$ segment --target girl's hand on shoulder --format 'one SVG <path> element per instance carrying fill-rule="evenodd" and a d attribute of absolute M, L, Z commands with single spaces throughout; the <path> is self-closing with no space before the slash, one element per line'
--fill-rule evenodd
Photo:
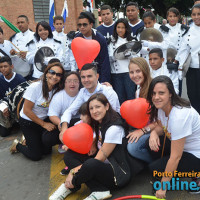
<path fill-rule="evenodd" d="M 55 125 L 49 122 L 44 122 L 43 127 L 45 129 L 48 131 L 51 131 L 55 129 L 57 127 Z"/>
<path fill-rule="evenodd" d="M 108 87 L 112 87 L 112 85 L 108 82 L 104 82 L 100 84 L 107 86 Z"/>
<path fill-rule="evenodd" d="M 144 134 L 142 130 L 140 129 L 138 129 L 134 131 L 129 133 L 126 138 L 129 138 L 128 143 L 131 143 L 129 142 L 133 143 L 135 140 L 135 144 L 139 139 L 143 134 Z"/>

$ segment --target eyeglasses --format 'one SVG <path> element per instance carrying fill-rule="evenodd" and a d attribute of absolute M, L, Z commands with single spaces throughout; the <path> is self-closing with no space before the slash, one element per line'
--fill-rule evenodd
<path fill-rule="evenodd" d="M 64 82 L 70 84 L 72 83 L 75 84 L 79 84 L 79 80 L 75 80 L 69 79 Z"/>
<path fill-rule="evenodd" d="M 88 23 L 81 23 L 83 24 L 79 23 L 77 24 L 78 28 L 81 28 L 83 26 L 85 29 L 88 25 Z"/>
<path fill-rule="evenodd" d="M 50 73 L 52 75 L 57 75 L 55 76 L 60 77 L 64 74 L 60 73 L 56 73 L 54 70 L 50 69 L 49 71 L 48 69 L 48 73 Z"/>

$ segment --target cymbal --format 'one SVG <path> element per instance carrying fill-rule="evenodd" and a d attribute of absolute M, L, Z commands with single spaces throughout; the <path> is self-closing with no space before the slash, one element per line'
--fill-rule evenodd
<path fill-rule="evenodd" d="M 143 30 L 140 35 L 140 41 L 143 40 L 145 40 L 155 42 L 161 42 L 163 41 L 163 37 L 160 31 L 154 28 L 147 28 Z"/>
<path fill-rule="evenodd" d="M 119 60 L 127 59 L 129 56 L 137 54 L 140 50 L 141 50 L 142 46 L 141 42 L 137 41 L 131 41 L 129 42 L 124 44 L 118 47 L 114 52 L 114 54 L 113 54 L 116 59 Z"/>
<path fill-rule="evenodd" d="M 177 53 L 177 50 L 173 48 L 168 48 L 167 51 L 167 63 L 172 62 L 175 60 L 175 57 Z"/>
<path fill-rule="evenodd" d="M 50 57 L 48 58 L 55 56 L 54 52 L 53 51 L 50 47 L 45 46 L 43 47 L 42 47 L 36 52 L 34 60 L 34 63 L 36 67 L 39 71 L 44 72 L 44 71 L 47 66 L 47 64 L 45 62 L 46 59 L 44 58 L 46 58 Z"/>

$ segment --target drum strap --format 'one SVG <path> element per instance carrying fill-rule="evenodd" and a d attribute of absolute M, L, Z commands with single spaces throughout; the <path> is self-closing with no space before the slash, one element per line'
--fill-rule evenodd
<path fill-rule="evenodd" d="M 0 52 L 5 56 L 10 57 L 1 49 L 0 48 Z"/>

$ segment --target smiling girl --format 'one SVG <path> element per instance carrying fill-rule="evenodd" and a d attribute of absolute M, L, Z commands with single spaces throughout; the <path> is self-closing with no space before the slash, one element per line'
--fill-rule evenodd
<path fill-rule="evenodd" d="M 64 73 L 64 69 L 60 63 L 53 63 L 46 68 L 42 79 L 31 84 L 24 93 L 23 98 L 25 99 L 24 104 L 20 112 L 20 117 L 19 121 L 21 129 L 25 137 L 26 145 L 22 144 L 16 139 L 14 141 L 10 149 L 11 153 L 20 152 L 30 159 L 36 161 L 40 160 L 44 154 L 50 153 L 51 149 L 45 147 L 42 142 L 42 135 L 44 131 L 51 131 L 55 129 L 55 125 L 49 122 L 47 114 L 49 108 L 49 104 L 54 94 L 58 92 L 63 89 Z"/>
<path fill-rule="evenodd" d="M 51 48 L 52 49 L 54 53 L 56 58 L 58 58 L 60 62 L 62 62 L 63 48 L 62 50 L 61 42 L 54 39 L 53 40 L 53 36 L 50 25 L 46 22 L 45 21 L 41 21 L 40 23 L 39 21 L 36 27 L 36 31 L 34 35 L 34 39 L 32 40 L 27 44 L 28 48 L 28 52 L 26 56 L 27 61 L 28 59 L 29 64 L 33 64 L 33 75 L 32 75 L 34 79 L 39 78 L 43 73 L 38 70 L 35 65 L 34 61 L 36 52 L 42 47 L 46 46 Z"/>
<path fill-rule="evenodd" d="M 115 50 L 116 49 L 120 46 L 128 42 L 133 40 L 133 38 L 131 35 L 131 30 L 127 20 L 122 18 L 118 20 L 117 20 L 114 27 L 113 38 L 110 43 L 108 47 L 108 51 L 110 59 L 111 69 L 111 83 L 119 98 L 120 104 L 129 99 L 133 99 L 134 97 L 134 93 L 135 85 L 130 79 L 128 71 L 129 59 L 131 55 L 128 57 L 122 60 L 118 60 L 114 58 L 113 54 Z"/>
<path fill-rule="evenodd" d="M 113 110 L 110 104 L 107 99 L 104 95 L 100 93 L 96 93 L 89 98 L 88 103 L 88 110 L 97 130 L 96 132 L 97 144 L 98 149 L 95 157 L 88 159 L 80 165 L 72 169 L 66 179 L 65 183 L 60 186 L 50 197 L 49 200 L 58 200 L 67 196 L 71 193 L 76 191 L 80 189 L 82 183 L 85 183 L 90 189 L 92 193 L 86 198 L 83 200 L 101 200 L 110 198 L 112 196 L 110 192 L 111 189 L 118 188 L 126 185 L 131 178 L 130 169 L 127 160 L 127 154 L 125 154 L 124 144 L 125 134 L 126 130 L 124 122 L 118 113 Z"/>
<path fill-rule="evenodd" d="M 193 20 L 194 24 L 193 24 L 188 32 L 184 37 L 182 42 L 181 47 L 175 59 L 179 61 L 179 70 L 182 71 L 183 69 L 183 65 L 190 54 L 191 56 L 191 60 L 188 67 L 189 67 L 186 76 L 187 93 L 192 106 L 196 109 L 199 114 L 200 112 L 200 69 L 199 71 L 200 62 L 199 58 L 200 54 L 199 55 L 200 49 L 200 42 L 199 38 L 200 26 L 200 4 L 197 4 L 192 7 L 192 12 L 191 16 Z M 187 69 L 184 69 L 185 73 Z"/>
<path fill-rule="evenodd" d="M 137 85 L 137 89 L 135 94 L 135 98 L 147 98 L 147 95 L 150 83 L 152 79 L 151 78 L 150 72 L 148 64 L 144 58 L 139 57 L 137 58 L 133 58 L 130 60 L 129 69 L 129 75 L 132 81 Z M 148 163 L 152 161 L 152 159 L 145 146 L 146 146 L 145 143 L 148 138 L 150 134 L 150 132 L 155 126 L 153 123 L 152 124 L 148 124 L 144 127 L 141 129 L 136 129 L 128 134 L 127 138 L 129 138 L 127 147 L 129 154 L 136 158 L 140 159 Z"/>
<path fill-rule="evenodd" d="M 150 119 L 158 122 L 155 128 L 151 133 L 149 140 L 149 152 L 153 155 L 156 160 L 149 165 L 151 171 L 152 171 L 173 173 L 174 171 L 183 172 L 191 172 L 193 171 L 198 172 L 200 169 L 200 150 L 199 146 L 200 142 L 200 116 L 193 107 L 191 107 L 189 102 L 179 97 L 176 93 L 174 89 L 173 84 L 170 78 L 166 76 L 158 76 L 152 80 L 150 85 L 147 99 L 150 104 Z M 159 189 L 156 193 L 156 197 L 161 199 L 166 197 L 166 190 Z M 171 177 L 162 177 L 161 182 L 170 181 L 173 176 Z"/>

